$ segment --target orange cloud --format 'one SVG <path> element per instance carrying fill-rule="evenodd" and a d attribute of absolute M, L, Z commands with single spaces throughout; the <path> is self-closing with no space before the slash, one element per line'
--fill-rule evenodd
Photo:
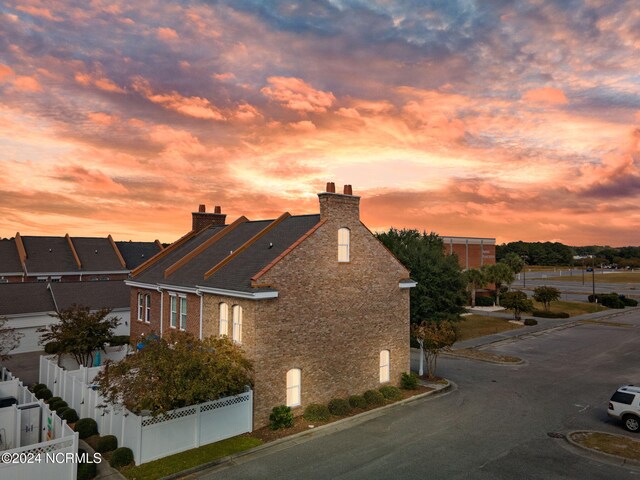
<path fill-rule="evenodd" d="M 104 126 L 108 126 L 113 124 L 117 120 L 116 116 L 111 115 L 101 112 L 91 112 L 86 115 L 93 123 Z"/>
<path fill-rule="evenodd" d="M 19 91 L 30 92 L 38 92 L 43 90 L 42 87 L 36 78 L 31 77 L 27 76 L 18 76 L 13 82 L 14 88 Z"/>
<path fill-rule="evenodd" d="M 174 29 L 166 27 L 161 27 L 156 29 L 156 32 L 157 36 L 160 40 L 167 41 L 173 41 L 178 39 L 179 38 L 177 33 Z"/>
<path fill-rule="evenodd" d="M 315 89 L 301 79 L 292 77 L 269 77 L 267 80 L 271 86 L 261 88 L 261 91 L 264 95 L 274 100 L 283 104 L 285 108 L 300 112 L 309 112 L 322 113 L 332 106 L 336 99 L 332 93 Z"/>
<path fill-rule="evenodd" d="M 133 88 L 150 101 L 160 105 L 164 108 L 175 111 L 182 114 L 196 118 L 212 120 L 226 120 L 223 115 L 208 99 L 201 97 L 185 97 L 176 91 L 172 91 L 166 94 L 162 94 L 154 93 L 148 81 L 142 78 L 137 78 L 133 84 Z"/>
<path fill-rule="evenodd" d="M 569 103 L 563 91 L 560 89 L 549 87 L 544 87 L 530 90 L 525 93 L 522 98 L 527 102 L 551 104 L 559 105 Z"/>
<path fill-rule="evenodd" d="M 92 85 L 102 90 L 114 93 L 124 93 L 125 91 L 123 88 L 119 87 L 116 83 L 102 75 L 96 74 L 76 73 L 75 80 L 80 84 L 84 86 L 88 86 Z"/>
<path fill-rule="evenodd" d="M 13 75 L 14 75 L 14 72 L 12 68 L 6 65 L 2 64 L 0 64 L 0 79 L 6 76 Z"/>

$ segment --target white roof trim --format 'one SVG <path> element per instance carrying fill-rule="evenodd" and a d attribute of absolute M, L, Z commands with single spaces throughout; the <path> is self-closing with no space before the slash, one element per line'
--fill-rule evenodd
<path fill-rule="evenodd" d="M 199 292 L 214 294 L 233 297 L 251 299 L 258 300 L 263 299 L 278 298 L 278 291 L 260 292 L 254 292 L 256 293 L 230 290 L 209 287 L 197 286 Z"/>
<path fill-rule="evenodd" d="M 42 276 L 62 276 L 93 275 L 99 274 L 103 275 L 112 274 L 129 274 L 130 270 L 104 271 L 91 271 L 80 270 L 76 271 L 54 272 L 30 272 L 25 275 L 29 277 Z"/>
<path fill-rule="evenodd" d="M 148 284 L 140 282 L 138 282 L 130 280 L 124 280 L 125 284 L 132 287 L 148 289 L 158 291 L 162 290 L 161 289 L 158 285 L 152 284 Z"/>
<path fill-rule="evenodd" d="M 417 282 L 413 281 L 406 281 L 402 282 L 399 282 L 399 288 L 403 289 L 412 288 L 417 286 Z"/>

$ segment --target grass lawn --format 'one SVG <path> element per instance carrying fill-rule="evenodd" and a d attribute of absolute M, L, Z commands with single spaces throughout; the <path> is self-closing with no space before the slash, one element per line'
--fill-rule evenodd
<path fill-rule="evenodd" d="M 610 283 L 636 283 L 640 284 L 640 272 L 619 272 L 602 274 L 598 270 L 595 275 L 596 284 L 601 282 Z M 557 281 L 578 282 L 582 282 L 582 274 L 580 271 L 576 271 L 573 276 L 562 276 L 549 278 L 550 280 Z M 585 284 L 591 284 L 592 280 L 592 272 L 585 272 Z"/>
<path fill-rule="evenodd" d="M 567 312 L 571 317 L 588 313 L 593 313 L 601 311 L 608 310 L 607 308 L 595 303 L 581 302 L 555 301 L 550 304 L 550 311 L 555 312 Z M 544 310 L 544 304 L 534 301 L 534 308 L 538 310 Z M 526 312 L 523 316 L 527 316 Z"/>
<path fill-rule="evenodd" d="M 640 441 L 625 436 L 609 434 L 601 432 L 577 432 L 572 435 L 573 440 L 588 448 L 613 455 L 618 455 L 629 459 L 638 460 L 640 457 Z"/>
<path fill-rule="evenodd" d="M 473 315 L 464 316 L 461 321 L 457 323 L 458 331 L 458 341 L 489 335 L 522 327 L 520 325 L 509 323 L 508 319 L 478 315 L 473 314 Z"/>
<path fill-rule="evenodd" d="M 262 444 L 262 441 L 247 434 L 238 436 L 218 442 L 210 444 L 194 449 L 189 450 L 154 461 L 143 464 L 139 466 L 123 468 L 121 472 L 126 478 L 133 480 L 152 480 L 164 477 L 229 455 L 235 453 L 250 449 Z"/>

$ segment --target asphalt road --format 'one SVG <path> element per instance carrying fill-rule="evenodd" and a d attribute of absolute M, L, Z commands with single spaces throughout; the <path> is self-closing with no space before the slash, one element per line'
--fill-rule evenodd
<path fill-rule="evenodd" d="M 626 435 L 622 427 L 610 421 L 606 414 L 607 401 L 618 386 L 625 383 L 640 383 L 640 311 L 635 310 L 614 320 L 630 323 L 628 328 L 587 324 L 522 340 L 508 341 L 493 347 L 492 351 L 519 356 L 528 362 L 521 366 L 505 366 L 460 359 L 440 358 L 438 373 L 452 380 L 458 386 L 450 393 L 412 403 L 348 429 L 315 438 L 300 444 L 241 459 L 238 463 L 219 467 L 199 475 L 201 479 L 542 479 L 639 479 L 640 470 L 601 462 L 568 447 L 564 440 L 550 437 L 548 433 L 584 429 L 594 429 Z"/>

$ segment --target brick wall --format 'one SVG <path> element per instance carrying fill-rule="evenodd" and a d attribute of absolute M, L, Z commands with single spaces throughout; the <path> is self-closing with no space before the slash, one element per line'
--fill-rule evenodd
<path fill-rule="evenodd" d="M 302 370 L 302 405 L 295 411 L 300 414 L 306 405 L 316 402 L 325 403 L 336 397 L 344 398 L 351 394 L 360 394 L 369 389 L 379 387 L 379 358 L 381 350 L 390 350 L 390 384 L 398 384 L 401 373 L 409 370 L 409 290 L 399 289 L 398 280 L 409 277 L 407 272 L 358 220 L 357 197 L 320 194 L 321 215 L 328 221 L 258 280 L 273 285 L 279 292 L 279 299 L 258 302 L 255 323 L 255 349 L 252 355 L 255 365 L 254 427 L 266 425 L 272 407 L 286 403 L 286 372 L 294 367 Z M 338 230 L 342 226 L 351 230 L 350 263 L 337 263 Z"/>
<path fill-rule="evenodd" d="M 476 238 L 466 244 L 465 239 L 461 238 L 456 241 L 458 243 L 452 243 L 445 241 L 445 254 L 456 254 L 459 260 L 459 264 L 463 269 L 474 268 L 479 268 L 483 265 L 496 264 L 495 253 L 495 244 L 480 243 Z"/>
<path fill-rule="evenodd" d="M 160 301 L 161 295 L 159 291 L 137 288 L 131 288 L 130 306 L 131 310 L 130 324 L 131 326 L 130 333 L 130 337 L 134 340 L 143 335 L 147 335 L 152 332 L 159 334 L 160 332 Z M 148 323 L 144 322 L 144 315 L 142 321 L 138 321 L 138 295 L 139 293 L 143 295 L 149 294 L 151 298 L 151 307 L 150 322 Z"/>

